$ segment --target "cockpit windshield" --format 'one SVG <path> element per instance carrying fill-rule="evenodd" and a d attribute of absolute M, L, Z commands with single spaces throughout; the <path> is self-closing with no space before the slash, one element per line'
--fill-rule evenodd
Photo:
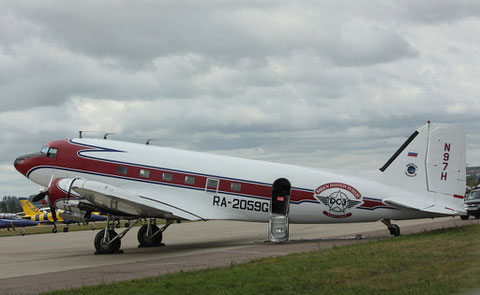
<path fill-rule="evenodd" d="M 52 158 L 56 158 L 57 154 L 57 149 L 55 148 L 50 147 L 46 146 L 43 146 L 41 150 L 41 153 L 48 157 Z"/>
<path fill-rule="evenodd" d="M 41 153 L 47 155 L 49 148 L 48 146 L 42 146 L 41 151 Z"/>
<path fill-rule="evenodd" d="M 468 201 L 475 200 L 480 200 L 480 190 L 478 190 L 470 192 L 467 198 Z"/>

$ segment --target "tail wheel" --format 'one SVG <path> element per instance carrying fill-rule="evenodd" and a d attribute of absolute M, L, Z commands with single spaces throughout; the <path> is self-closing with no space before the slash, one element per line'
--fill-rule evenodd
<path fill-rule="evenodd" d="M 399 226 L 395 224 L 391 224 L 390 228 L 389 226 L 388 228 L 391 235 L 395 236 L 399 236 L 400 234 L 400 230 Z"/>
<path fill-rule="evenodd" d="M 161 243 L 163 237 L 162 236 L 162 232 L 156 232 L 160 230 L 159 229 L 158 226 L 152 224 L 151 227 L 151 234 L 148 233 L 148 225 L 145 225 L 141 226 L 139 230 L 137 235 L 138 241 L 142 247 L 151 247 Z M 153 233 L 157 233 L 156 235 L 152 237 Z"/>
<path fill-rule="evenodd" d="M 104 241 L 104 236 L 105 230 L 100 230 L 95 237 L 94 242 L 95 247 L 98 254 L 111 254 L 116 252 L 120 250 L 121 245 L 121 241 L 120 239 L 116 239 L 115 241 L 109 243 Z M 113 230 L 108 230 L 109 238 L 111 240 L 118 235 L 117 234 L 114 230 Z"/>

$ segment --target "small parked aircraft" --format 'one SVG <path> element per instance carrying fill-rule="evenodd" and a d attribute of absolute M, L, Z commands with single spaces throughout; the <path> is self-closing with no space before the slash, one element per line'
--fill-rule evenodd
<path fill-rule="evenodd" d="M 35 226 L 39 223 L 32 221 L 28 220 L 24 220 L 21 218 L 17 216 L 10 215 L 6 218 L 0 218 L 0 229 L 5 228 L 9 230 L 11 229 L 15 230 L 16 227 L 22 227 L 23 229 L 21 233 L 22 236 L 25 235 L 25 227 L 34 226 Z"/>
<path fill-rule="evenodd" d="M 63 232 L 68 232 L 69 228 L 69 224 L 83 222 L 85 222 L 85 219 L 80 220 L 68 212 L 66 212 L 63 210 L 55 210 L 51 212 L 45 212 L 36 207 L 27 199 L 20 199 L 20 203 L 25 214 L 22 219 L 30 220 L 39 223 L 53 224 L 52 232 L 55 233 L 57 232 L 56 222 L 64 223 L 67 226 L 63 228 Z M 91 215 L 88 221 L 96 222 L 97 221 L 104 221 L 107 219 L 105 217 L 97 214 L 91 214 Z M 68 219 L 69 217 L 73 217 L 72 219 Z"/>
<path fill-rule="evenodd" d="M 400 235 L 400 229 L 391 220 L 461 215 L 465 214 L 463 199 L 466 187 L 466 133 L 459 128 L 446 124 L 432 124 L 428 123 L 413 133 L 406 141 L 380 169 L 342 174 L 325 170 L 165 148 L 103 139 L 79 138 L 52 141 L 43 146 L 40 152 L 17 157 L 14 164 L 18 171 L 34 182 L 47 188 L 35 198 L 44 199 L 53 207 L 83 214 L 96 211 L 108 214 L 107 229 L 98 232 L 94 242 L 97 253 L 114 253 L 120 249 L 121 238 L 141 219 L 149 220 L 139 230 L 137 237 L 140 245 L 147 247 L 156 245 L 162 241 L 162 233 L 175 220 L 203 220 L 220 219 L 259 222 L 269 222 L 268 237 L 271 242 L 283 242 L 288 240 L 289 223 L 345 223 L 382 221 L 394 236 Z M 132 218 L 130 226 L 118 235 L 110 224 L 118 216 Z M 159 229 L 156 223 L 157 218 L 167 219 L 166 225 Z"/>

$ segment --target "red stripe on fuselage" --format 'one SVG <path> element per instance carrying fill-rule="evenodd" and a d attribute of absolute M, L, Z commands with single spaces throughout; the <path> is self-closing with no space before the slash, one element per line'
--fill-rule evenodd
<path fill-rule="evenodd" d="M 115 163 L 106 159 L 93 159 L 79 156 L 80 151 L 98 150 L 100 154 L 103 147 L 91 147 L 78 144 L 72 143 L 67 140 L 52 141 L 46 145 L 58 149 L 57 159 L 53 162 L 46 157 L 41 157 L 31 166 L 29 170 L 37 166 L 49 165 L 61 168 L 97 173 L 109 176 L 124 177 L 135 180 L 146 181 L 162 184 L 169 184 L 179 186 L 195 188 L 202 190 L 205 189 L 207 178 L 214 178 L 220 179 L 219 190 L 220 193 L 224 192 L 234 194 L 247 195 L 269 199 L 271 195 L 271 185 L 265 184 L 254 183 L 244 180 L 235 180 L 227 179 L 227 177 L 198 175 L 202 173 L 182 171 L 172 171 L 175 169 L 145 167 L 131 163 L 127 164 L 121 163 Z M 313 190 L 309 192 L 305 190 L 292 189 L 291 201 L 295 202 L 305 200 L 316 200 L 313 196 Z M 164 181 L 162 178 L 164 172 L 172 173 L 172 181 Z M 241 183 L 241 191 L 237 191 L 231 190 L 231 183 Z M 148 178 L 140 177 L 140 169 L 149 170 L 150 173 Z M 195 177 L 195 182 L 193 185 L 185 183 L 185 176 Z M 118 174 L 118 166 L 122 166 L 127 168 L 127 174 Z M 49 163 L 44 163 L 46 159 Z M 108 152 L 108 148 L 104 149 Z"/>

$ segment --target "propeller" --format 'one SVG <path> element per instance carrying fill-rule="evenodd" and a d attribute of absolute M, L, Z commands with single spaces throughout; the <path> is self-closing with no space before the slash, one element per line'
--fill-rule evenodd
<path fill-rule="evenodd" d="M 41 191 L 40 193 L 36 195 L 32 198 L 32 202 L 38 202 L 44 199 L 48 193 L 48 190 L 44 190 L 46 191 Z"/>
<path fill-rule="evenodd" d="M 32 201 L 35 202 L 42 201 L 40 200 L 46 199 L 46 201 L 50 208 L 50 212 L 53 220 L 53 223 L 55 231 L 56 233 L 56 227 L 57 217 L 56 210 L 51 203 L 48 198 L 48 192 L 49 192 L 52 181 L 53 181 L 54 174 L 53 172 L 48 185 L 44 190 L 40 191 L 37 195 L 32 198 Z"/>

